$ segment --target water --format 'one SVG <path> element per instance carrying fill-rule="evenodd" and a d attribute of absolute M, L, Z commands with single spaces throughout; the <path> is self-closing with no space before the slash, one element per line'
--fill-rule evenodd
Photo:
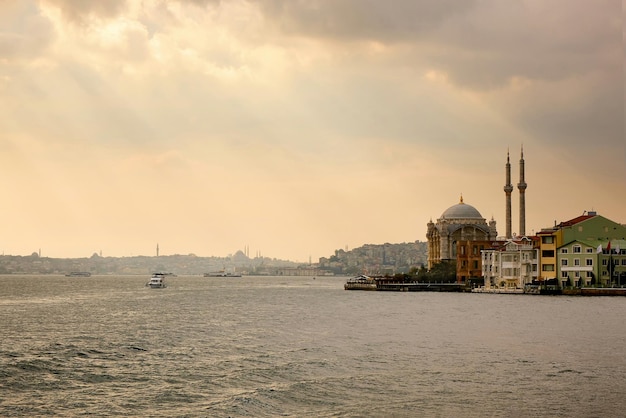
<path fill-rule="evenodd" d="M 183 277 L 169 278 L 167 289 L 150 289 L 143 286 L 149 277 L 93 276 L 89 278 L 52 276 L 0 276 L 0 317 L 2 328 L 0 347 L 0 416 L 113 416 L 264 417 L 621 417 L 626 406 L 626 297 L 565 297 L 442 293 L 410 293 L 343 291 L 343 278 L 262 277 L 224 278 Z"/>

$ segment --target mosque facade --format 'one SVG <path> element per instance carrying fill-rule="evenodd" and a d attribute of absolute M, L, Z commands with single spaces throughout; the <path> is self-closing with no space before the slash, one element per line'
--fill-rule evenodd
<path fill-rule="evenodd" d="M 436 222 L 430 220 L 427 225 L 428 257 L 428 270 L 441 261 L 464 261 L 462 276 L 475 277 L 481 270 L 480 251 L 489 247 L 489 243 L 497 240 L 496 221 L 492 218 L 488 223 L 476 208 L 464 202 L 462 195 L 459 203 L 446 209 Z M 507 155 L 504 190 L 506 199 L 506 238 L 511 239 L 515 236 L 512 232 L 511 195 L 514 188 L 511 182 L 511 166 L 508 150 Z M 525 191 L 527 187 L 525 180 L 523 147 L 522 147 L 520 162 L 520 178 L 517 187 L 520 195 L 519 216 L 519 236 L 525 236 Z M 464 249 L 471 250 L 471 254 L 456 254 Z"/>
<path fill-rule="evenodd" d="M 464 241 L 493 241 L 497 238 L 496 221 L 492 219 L 487 223 L 478 210 L 472 206 L 464 202 L 461 195 L 459 203 L 445 210 L 441 216 L 434 224 L 432 220 L 427 224 L 428 256 L 428 269 L 430 269 L 436 264 L 443 261 L 457 260 L 457 243 Z"/>

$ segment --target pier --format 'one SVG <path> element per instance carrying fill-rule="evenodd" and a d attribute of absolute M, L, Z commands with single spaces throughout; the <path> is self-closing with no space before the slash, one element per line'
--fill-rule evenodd
<path fill-rule="evenodd" d="M 590 288 L 584 287 L 582 288 L 564 289 L 562 294 L 567 295 L 594 296 L 626 296 L 626 288 Z"/>
<path fill-rule="evenodd" d="M 376 291 L 389 291 L 412 292 L 424 291 L 437 292 L 462 292 L 467 291 L 466 285 L 461 283 L 435 283 L 413 282 L 393 282 L 381 280 L 377 280 L 376 287 Z"/>

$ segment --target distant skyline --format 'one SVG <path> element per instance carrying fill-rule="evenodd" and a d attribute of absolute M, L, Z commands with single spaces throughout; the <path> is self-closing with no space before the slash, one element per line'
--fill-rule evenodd
<path fill-rule="evenodd" d="M 304 2 L 272 0 L 110 0 L 102 3 L 77 0 L 6 0 L 0 3 L 0 186 L 2 191 L 0 249 L 5 254 L 71 258 L 78 257 L 155 255 L 158 242 L 160 255 L 225 256 L 247 248 L 248 254 L 304 262 L 332 255 L 336 249 L 426 240 L 426 224 L 463 198 L 487 219 L 495 218 L 499 236 L 505 235 L 505 169 L 507 150 L 511 158 L 513 232 L 519 232 L 519 149 L 524 148 L 527 235 L 592 210 L 616 222 L 626 223 L 625 57 L 622 30 L 626 0 L 421 1 L 315 0 Z"/>

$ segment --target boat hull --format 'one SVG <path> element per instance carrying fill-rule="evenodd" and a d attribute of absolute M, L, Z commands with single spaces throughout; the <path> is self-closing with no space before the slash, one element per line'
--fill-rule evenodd
<path fill-rule="evenodd" d="M 152 288 L 164 288 L 167 287 L 163 284 L 149 284 L 149 287 Z"/>

